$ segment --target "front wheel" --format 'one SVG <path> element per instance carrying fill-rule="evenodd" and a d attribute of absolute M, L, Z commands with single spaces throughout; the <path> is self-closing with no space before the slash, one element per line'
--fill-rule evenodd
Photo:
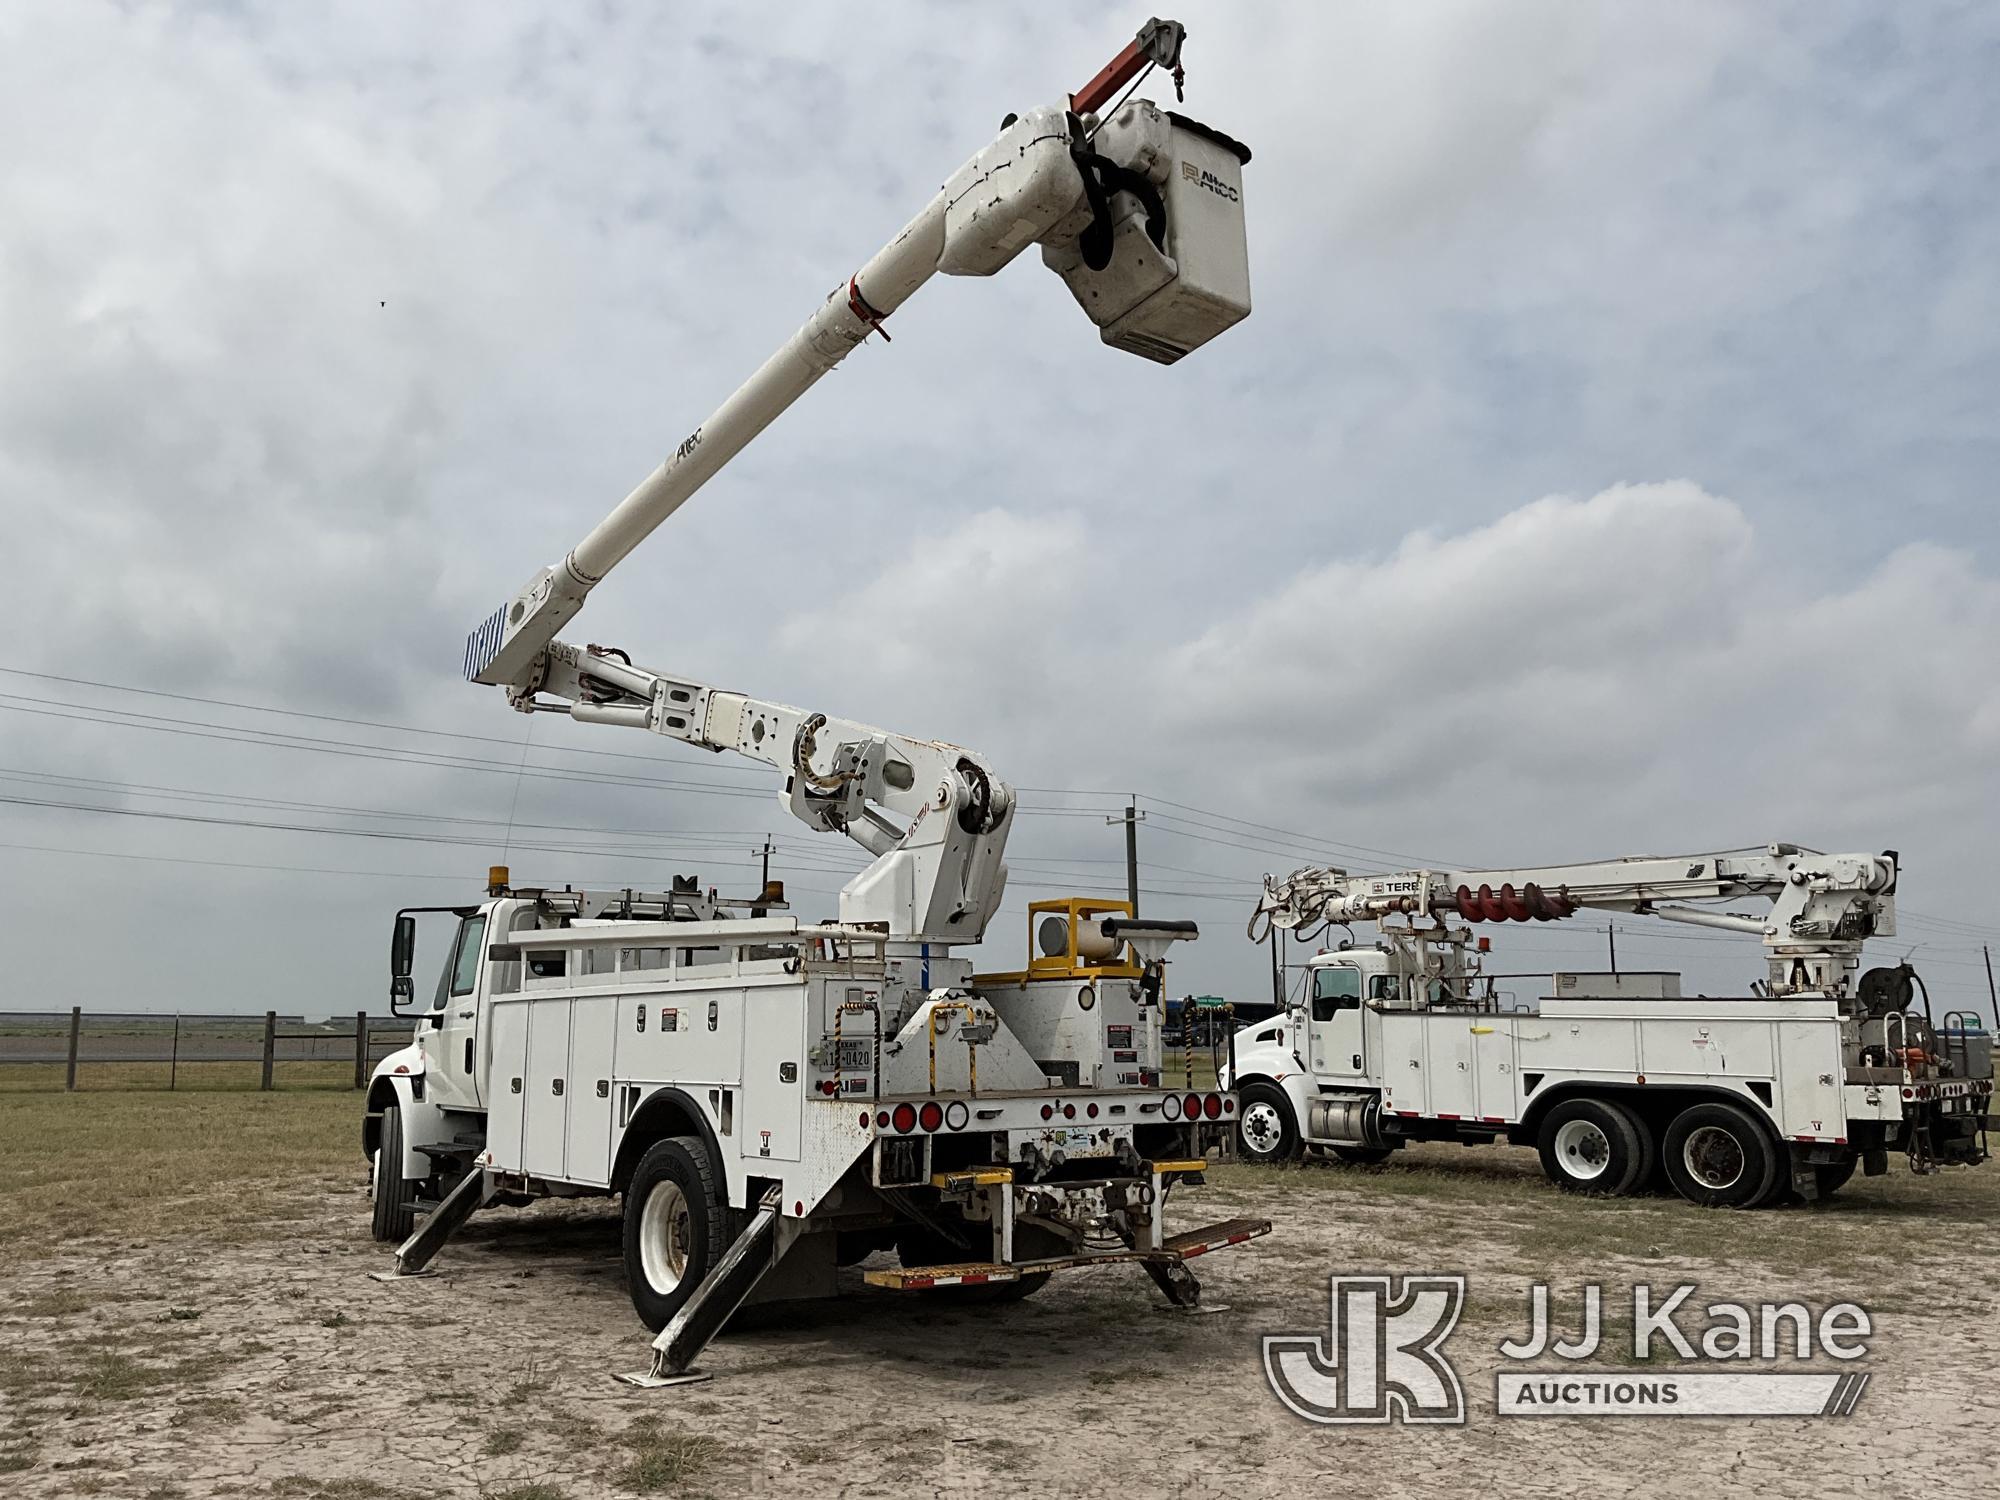
<path fill-rule="evenodd" d="M 403 1125 L 400 1107 L 392 1101 L 383 1112 L 377 1147 L 372 1164 L 372 1190 L 371 1235 L 376 1242 L 401 1244 L 414 1232 L 416 1183 L 401 1176 L 404 1152 Z"/>
<path fill-rule="evenodd" d="M 1669 1124 L 1662 1146 L 1669 1181 L 1685 1199 L 1704 1206 L 1747 1208 L 1769 1201 L 1779 1181 L 1785 1158 L 1769 1133 L 1748 1111 L 1727 1102 L 1697 1103 L 1682 1112 Z"/>
<path fill-rule="evenodd" d="M 1293 1160 L 1300 1152 L 1300 1138 L 1290 1098 L 1279 1088 L 1269 1082 L 1253 1081 L 1239 1089 L 1238 1142 L 1244 1160 L 1257 1163 L 1272 1164 Z"/>
<path fill-rule="evenodd" d="M 707 1151 L 698 1137 L 673 1137 L 655 1143 L 642 1155 L 626 1190 L 624 1209 L 624 1260 L 632 1301 L 643 1323 L 656 1334 L 668 1324 L 726 1253 L 724 1208 Z"/>

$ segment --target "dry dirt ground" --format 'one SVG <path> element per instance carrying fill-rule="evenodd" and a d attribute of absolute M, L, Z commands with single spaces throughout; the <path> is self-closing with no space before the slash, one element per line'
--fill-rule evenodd
<path fill-rule="evenodd" d="M 210 1098 L 155 1095 L 140 1140 L 81 1179 L 41 1114 L 0 1112 L 0 1282 L 0 1495 L 584 1498 L 627 1494 L 1289 1496 L 1303 1494 L 1975 1495 L 1988 1491 L 2000 1445 L 1995 1439 L 2000 1169 L 1855 1182 L 1833 1205 L 1747 1215 L 1704 1213 L 1670 1200 L 1591 1204 L 1557 1197 L 1522 1151 L 1430 1148 L 1382 1169 L 1218 1170 L 1214 1185 L 1176 1200 L 1180 1226 L 1255 1211 L 1276 1221 L 1270 1238 L 1198 1263 L 1214 1315 L 1169 1313 L 1133 1267 L 1075 1273 L 1015 1307 L 975 1311 L 857 1286 L 837 1302 L 766 1310 L 709 1350 L 710 1384 L 641 1392 L 609 1378 L 644 1364 L 647 1343 L 625 1297 L 611 1204 L 494 1211 L 473 1221 L 440 1259 L 441 1276 L 385 1286 L 366 1278 L 388 1255 L 368 1240 L 361 1161 L 348 1157 L 352 1096 L 265 1096 L 228 1107 L 258 1111 L 277 1145 L 239 1190 L 213 1171 L 246 1129 Z M 1870 1390 L 1848 1419 L 1516 1419 L 1493 1412 L 1496 1345 L 1523 1326 L 1526 1284 L 1539 1274 L 1563 1286 L 1698 1283 L 1708 1299 L 1859 1300 L 1875 1314 Z M 1280 1408 L 1260 1374 L 1260 1334 L 1326 1331 L 1330 1273 L 1466 1271 L 1472 1299 L 1447 1348 L 1465 1379 L 1471 1414 L 1461 1429 L 1311 1426 Z M 160 1173 L 202 1173 L 183 1188 Z"/>

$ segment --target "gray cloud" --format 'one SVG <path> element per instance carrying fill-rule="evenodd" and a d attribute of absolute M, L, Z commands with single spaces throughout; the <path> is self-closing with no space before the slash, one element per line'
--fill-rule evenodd
<path fill-rule="evenodd" d="M 1563 6 L 1260 9 L 1190 6 L 1189 110 L 1249 140 L 1255 318 L 1171 372 L 1099 350 L 1058 284 L 1029 262 L 990 282 L 937 284 L 654 539 L 592 602 L 582 633 L 699 677 L 977 745 L 1041 794 L 1015 845 L 1016 888 L 1120 879 L 1116 829 L 1046 810 L 1113 807 L 1126 789 L 1296 832 L 1292 838 L 1149 807 L 1149 880 L 1212 925 L 1187 982 L 1242 990 L 1262 968 L 1232 936 L 1248 881 L 1320 839 L 1430 855 L 1514 860 L 1782 836 L 1903 849 L 1940 965 L 1975 962 L 1995 790 L 1993 503 L 1999 142 L 1987 73 L 2000 30 L 1984 13 L 1813 6 L 1587 13 Z M 526 764 L 714 783 L 718 792 L 513 776 L 528 725 L 455 678 L 463 631 L 603 513 L 988 134 L 1002 112 L 1074 87 L 1121 39 L 1102 18 L 952 11 L 709 12 L 362 9 L 332 21 L 286 8 L 48 5 L 0 16 L 0 470 L 18 667 L 490 736 L 465 744 L 0 678 L 0 767 L 215 793 L 495 821 L 677 832 L 643 863 L 609 832 L 517 834 L 597 852 L 527 851 L 554 878 L 656 879 L 685 863 L 740 881 L 765 830 L 806 898 L 823 902 L 855 855 L 792 831 L 757 777 L 601 731 L 537 721 Z M 95 853 L 0 852 L 10 931 L 57 931 L 108 896 L 123 914 L 86 964 L 36 943 L 10 969 L 10 992 L 64 1002 L 349 1008 L 374 999 L 386 911 L 477 874 L 498 847 L 393 843 L 5 805 L 0 842 Z M 471 755 L 491 764 L 453 769 L 24 715 L 37 697 Z M 233 816 L 482 837 L 490 828 L 207 805 Z M 111 787 L 62 797 L 151 812 L 198 805 Z M 1940 968 L 1967 999 L 1974 969 Z"/>

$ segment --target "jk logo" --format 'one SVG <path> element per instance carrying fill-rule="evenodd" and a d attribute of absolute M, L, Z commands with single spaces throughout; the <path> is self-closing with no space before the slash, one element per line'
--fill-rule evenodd
<path fill-rule="evenodd" d="M 1464 1424 L 1465 1400 L 1458 1374 L 1439 1350 L 1462 1314 L 1466 1282 L 1463 1276 L 1405 1276 L 1395 1291 L 1388 1276 L 1331 1277 L 1330 1333 L 1323 1339 L 1310 1335 L 1265 1335 L 1262 1356 L 1267 1380 L 1280 1401 L 1297 1415 L 1321 1424 Z"/>

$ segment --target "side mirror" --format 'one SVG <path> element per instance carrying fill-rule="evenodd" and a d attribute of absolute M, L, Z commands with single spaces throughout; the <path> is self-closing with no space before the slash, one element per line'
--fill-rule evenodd
<path fill-rule="evenodd" d="M 392 979 L 404 981 L 402 988 L 406 993 L 410 988 L 407 982 L 412 970 L 416 936 L 416 918 L 409 914 L 399 914 L 395 921 L 392 939 L 391 960 Z"/>
<path fill-rule="evenodd" d="M 392 1013 L 401 1014 L 413 999 L 414 993 L 412 980 L 406 975 L 392 978 L 390 994 L 390 1005 Z"/>

